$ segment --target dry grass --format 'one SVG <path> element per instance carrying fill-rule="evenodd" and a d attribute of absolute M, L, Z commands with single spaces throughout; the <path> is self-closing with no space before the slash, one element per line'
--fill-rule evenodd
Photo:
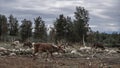
<path fill-rule="evenodd" d="M 120 63 L 116 58 L 115 62 L 116 60 L 116 63 L 112 63 L 112 62 L 114 59 L 115 58 L 111 59 L 105 59 L 107 60 L 103 59 L 104 60 L 97 59 L 93 59 L 77 58 L 54 58 L 56 59 L 49 61 L 45 61 L 42 57 L 42 59 L 40 58 L 36 60 L 33 60 L 32 57 L 1 57 L 0 60 L 0 68 L 119 68 L 120 66 L 119 62 Z"/>
<path fill-rule="evenodd" d="M 0 68 L 119 68 L 120 66 L 120 53 L 113 54 L 107 55 L 106 56 L 106 52 L 102 52 L 104 53 L 97 53 L 94 58 L 90 58 L 90 56 L 89 54 L 86 55 L 85 53 L 85 56 L 80 56 L 73 54 L 65 54 L 61 56 L 55 55 L 55 59 L 54 60 L 49 58 L 50 59 L 49 61 L 45 61 L 45 58 L 39 58 L 35 60 L 32 59 L 34 58 L 29 56 L 31 55 L 24 55 L 8 56 L 9 55 L 5 56 L 0 56 Z M 0 46 L 3 47 L 10 49 L 12 49 L 12 47 L 10 47 L 10 43 L 0 43 Z M 72 47 L 69 48 L 73 49 L 71 48 L 78 49 L 82 46 L 75 46 L 80 44 L 76 44 Z M 86 58 L 88 58 L 89 56 L 89 59 Z"/>

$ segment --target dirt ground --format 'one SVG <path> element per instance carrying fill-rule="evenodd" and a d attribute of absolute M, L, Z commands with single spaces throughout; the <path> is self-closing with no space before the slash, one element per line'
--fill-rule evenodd
<path fill-rule="evenodd" d="M 0 55 L 0 68 L 120 68 L 120 51 L 118 52 L 114 52 L 115 49 L 115 51 L 119 48 L 106 48 L 113 51 L 109 52 L 111 53 L 104 51 L 92 51 L 97 53 L 93 56 L 91 55 L 95 54 L 90 51 L 84 52 L 86 51 L 78 51 L 78 54 L 71 54 L 70 52 L 60 55 L 54 55 L 54 59 L 52 59 L 49 57 L 50 58 L 46 60 L 48 61 L 44 60 L 47 58 L 45 58 L 42 57 L 41 59 L 38 55 L 38 58 L 35 60 L 34 61 L 32 56 L 31 58 L 31 54 L 23 55 L 12 55 L 14 56 L 6 55 Z M 11 49 L 9 48 L 13 49 L 10 46 L 2 44 L 0 44 L 1 47 L 6 47 L 4 48 Z M 78 48 L 77 46 L 76 50 Z"/>
<path fill-rule="evenodd" d="M 0 57 L 0 68 L 120 68 L 120 58 L 101 58 L 103 59 L 95 58 L 89 58 L 73 57 L 55 57 L 54 59 L 50 59 L 47 61 L 45 61 L 45 58 L 39 58 L 35 60 L 34 61 L 32 57 L 24 56 L 9 56 L 11 57 L 6 56 L 6 57 L 4 56 L 2 57 Z"/>

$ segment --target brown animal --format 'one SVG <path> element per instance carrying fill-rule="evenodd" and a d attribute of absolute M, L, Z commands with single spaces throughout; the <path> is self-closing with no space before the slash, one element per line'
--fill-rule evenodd
<path fill-rule="evenodd" d="M 53 59 L 53 54 L 51 53 L 56 52 L 65 52 L 63 48 L 61 47 L 63 46 L 53 46 L 53 44 L 47 43 L 36 43 L 32 46 L 34 46 L 34 51 L 33 55 L 34 57 L 36 53 L 39 52 L 47 52 L 47 58 L 49 53 Z"/>
<path fill-rule="evenodd" d="M 103 50 L 105 49 L 104 45 L 101 43 L 94 43 L 92 47 L 96 49 L 99 48 Z"/>
<path fill-rule="evenodd" d="M 30 48 L 32 48 L 32 44 L 29 40 L 28 42 L 25 42 L 23 43 L 23 47 L 27 47 L 26 46 Z"/>

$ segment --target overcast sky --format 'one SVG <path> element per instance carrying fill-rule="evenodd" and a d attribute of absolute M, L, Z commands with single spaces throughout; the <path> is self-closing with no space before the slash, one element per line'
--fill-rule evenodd
<path fill-rule="evenodd" d="M 32 19 L 38 16 L 40 16 L 42 17 L 45 22 L 46 20 L 46 25 L 52 25 L 53 21 L 59 16 L 57 15 L 64 14 L 66 16 L 71 16 L 73 19 L 74 15 L 75 9 L 76 6 L 80 6 L 85 7 L 85 9 L 89 11 L 90 17 L 90 21 L 87 23 L 89 23 L 91 28 L 93 29 L 91 30 L 97 31 L 97 30 L 101 32 L 112 32 L 117 31 L 115 32 L 120 32 L 120 0 L 0 0 L 0 14 L 3 14 L 7 16 L 7 17 L 11 14 L 13 14 L 19 21 L 20 22 L 25 18 L 29 20 L 34 20 Z"/>

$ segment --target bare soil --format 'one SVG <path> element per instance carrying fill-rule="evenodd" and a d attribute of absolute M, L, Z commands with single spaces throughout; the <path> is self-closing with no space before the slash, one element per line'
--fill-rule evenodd
<path fill-rule="evenodd" d="M 33 60 L 33 57 L 25 56 L 9 56 L 11 57 L 7 56 L 2 56 L 4 57 L 0 57 L 0 68 L 120 68 L 120 58 L 101 58 L 103 59 L 97 58 L 89 58 L 73 57 L 69 58 L 71 57 L 56 57 L 53 59 L 48 58 L 50 59 L 46 61 L 45 58 L 39 58 L 35 60 Z"/>
<path fill-rule="evenodd" d="M 104 51 L 100 51 L 96 52 L 95 50 L 96 54 L 92 57 L 90 56 L 94 54 L 91 51 L 90 54 L 87 52 L 78 52 L 81 53 L 83 56 L 78 55 L 74 54 L 68 53 L 61 55 L 54 55 L 54 59 L 52 59 L 49 57 L 50 58 L 46 60 L 48 61 L 44 60 L 47 59 L 43 57 L 41 58 L 39 57 L 35 60 L 34 61 L 32 56 L 31 58 L 31 54 L 16 55 L 12 56 L 6 55 L 2 56 L 1 54 L 0 59 L 0 68 L 120 68 L 120 51 L 117 53 L 113 53 L 115 52 L 108 54 L 108 52 Z M 7 48 L 8 49 L 12 48 L 8 42 L 8 44 L 0 43 L 0 46 L 3 47 Z M 110 50 L 115 50 L 118 48 L 109 48 L 111 49 L 107 48 Z M 76 49 L 79 48 L 78 46 Z"/>

